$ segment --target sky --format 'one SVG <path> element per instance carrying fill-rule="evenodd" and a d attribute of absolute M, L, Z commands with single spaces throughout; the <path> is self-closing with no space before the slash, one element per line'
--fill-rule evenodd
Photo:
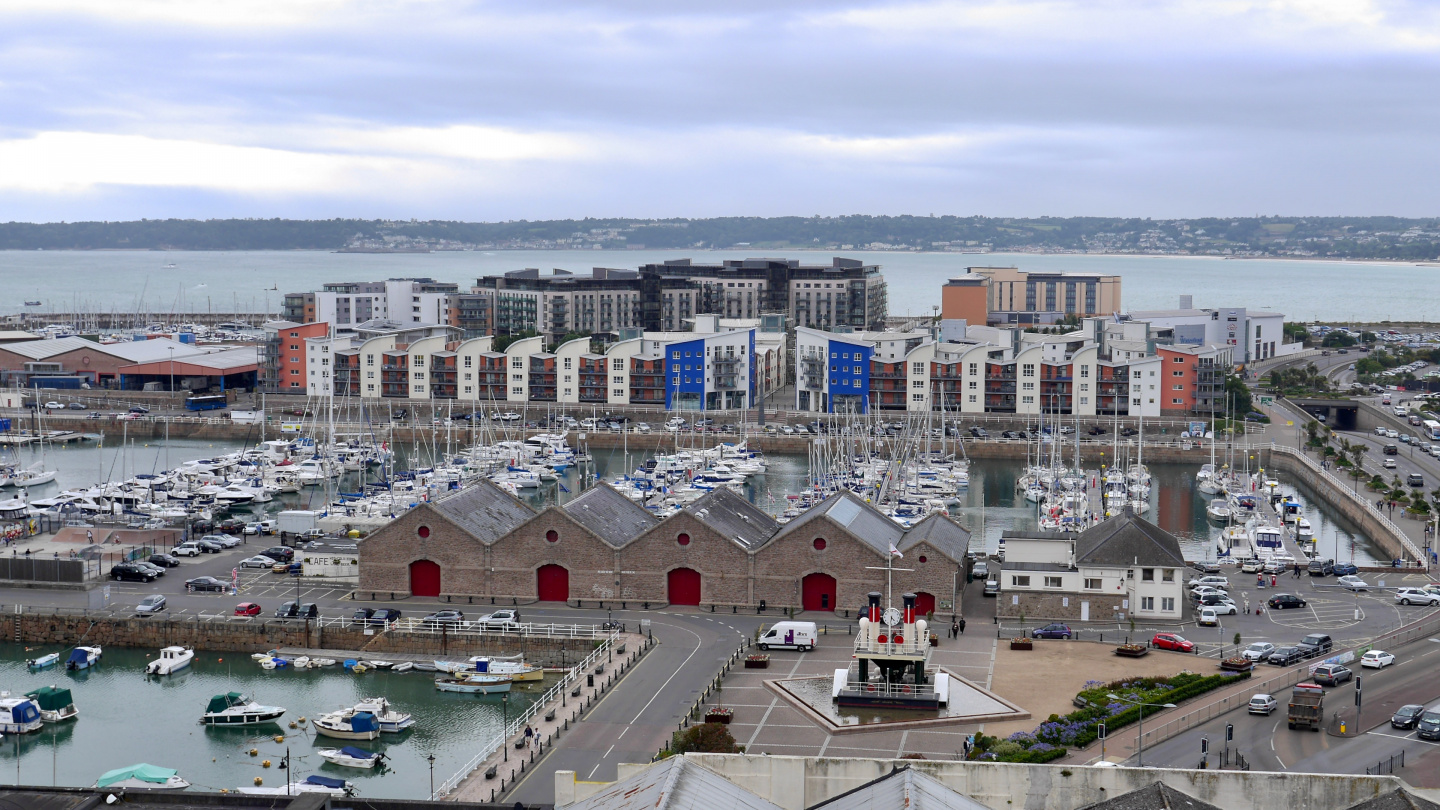
<path fill-rule="evenodd" d="M 435 0 L 0 0 L 0 221 L 242 217 L 382 217 L 484 221 L 598 216 L 671 217 L 879 214 L 1038 216 L 1436 215 L 1440 152 L 1440 3 L 1372 0 L 985 0 L 954 2 L 596 0 L 493 3 Z"/>

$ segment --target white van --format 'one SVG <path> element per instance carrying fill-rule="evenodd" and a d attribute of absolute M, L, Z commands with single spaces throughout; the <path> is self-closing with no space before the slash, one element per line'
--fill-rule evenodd
<path fill-rule="evenodd" d="M 782 621 L 775 624 L 760 637 L 758 645 L 761 650 L 768 650 L 772 648 L 788 648 L 806 651 L 814 648 L 817 635 L 817 625 L 813 622 Z"/>

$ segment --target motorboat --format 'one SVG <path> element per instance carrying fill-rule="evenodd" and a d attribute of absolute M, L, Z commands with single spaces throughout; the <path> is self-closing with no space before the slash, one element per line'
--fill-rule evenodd
<path fill-rule="evenodd" d="M 445 678 L 436 678 L 435 683 L 436 689 L 440 691 L 479 694 L 497 694 L 510 692 L 513 680 L 507 676 L 483 674 L 472 674 L 467 676 L 460 676 Z"/>
<path fill-rule="evenodd" d="M 1297 518 L 1295 522 L 1296 538 L 1298 542 L 1309 542 L 1314 540 L 1313 528 L 1308 519 L 1302 516 Z"/>
<path fill-rule="evenodd" d="M 41 720 L 48 723 L 67 721 L 78 717 L 78 710 L 75 706 L 69 689 L 52 685 L 27 693 L 26 697 L 32 699 L 40 709 Z"/>
<path fill-rule="evenodd" d="M 170 675 L 189 667 L 194 657 L 194 651 L 180 646 L 170 646 L 163 648 L 160 652 L 160 657 L 148 663 L 145 671 L 147 675 Z"/>
<path fill-rule="evenodd" d="M 36 670 L 47 668 L 51 666 L 55 666 L 59 661 L 59 653 L 51 653 L 32 659 L 27 659 L 26 664 L 29 669 Z"/>
<path fill-rule="evenodd" d="M 435 661 L 437 670 L 448 672 L 454 675 L 461 675 L 474 673 L 507 676 L 513 681 L 538 681 L 543 679 L 544 673 L 541 667 L 526 663 L 518 658 L 501 658 L 482 656 L 473 656 L 463 664 L 457 664 Z M 442 662 L 445 668 L 442 670 Z"/>
<path fill-rule="evenodd" d="M 235 788 L 236 792 L 243 795 L 272 796 L 289 796 L 316 793 L 345 797 L 354 795 L 355 789 L 352 783 L 345 780 L 319 776 L 312 774 L 302 781 L 289 783 L 278 787 L 269 787 L 257 786 Z"/>
<path fill-rule="evenodd" d="M 191 783 L 178 776 L 177 770 L 142 763 L 109 771 L 101 775 L 93 787 L 103 789 L 148 790 L 183 790 L 189 787 Z"/>
<path fill-rule="evenodd" d="M 380 734 L 380 726 L 376 716 L 368 712 L 357 712 L 348 710 L 323 715 L 314 719 L 311 724 L 318 735 L 339 739 L 358 740 L 376 740 Z"/>
<path fill-rule="evenodd" d="M 104 653 L 100 646 L 77 646 L 72 651 L 66 662 L 66 669 L 75 671 L 88 669 L 98 663 Z"/>
<path fill-rule="evenodd" d="M 1206 512 L 1207 516 L 1210 520 L 1222 523 L 1229 521 L 1233 514 L 1233 510 L 1228 500 L 1224 498 L 1217 498 L 1211 500 L 1206 508 Z"/>
<path fill-rule="evenodd" d="M 43 725 L 40 709 L 36 701 L 28 697 L 15 697 L 0 691 L 0 732 L 15 734 L 31 733 L 40 729 Z"/>
<path fill-rule="evenodd" d="M 286 712 L 282 707 L 260 705 L 241 692 L 230 692 L 212 697 L 199 723 L 206 725 L 221 726 L 235 726 L 254 725 L 273 722 Z"/>
<path fill-rule="evenodd" d="M 354 747 L 347 746 L 337 749 L 320 749 L 315 752 L 328 762 L 339 766 L 366 769 L 373 768 L 384 760 L 384 755 L 378 752 L 370 752 Z"/>
<path fill-rule="evenodd" d="M 367 713 L 373 715 L 378 724 L 381 732 L 390 733 L 395 733 L 403 731 L 414 725 L 415 720 L 411 714 L 395 711 L 386 699 L 382 697 L 364 699 L 349 710 L 355 713 Z"/>

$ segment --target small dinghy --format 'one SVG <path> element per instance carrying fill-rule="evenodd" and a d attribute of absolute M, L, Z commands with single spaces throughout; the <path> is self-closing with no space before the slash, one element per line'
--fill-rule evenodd
<path fill-rule="evenodd" d="M 66 669 L 73 671 L 78 671 L 87 669 L 98 663 L 103 653 L 101 646 L 77 646 L 72 651 L 66 663 Z"/>
<path fill-rule="evenodd" d="M 34 659 L 27 659 L 26 663 L 27 667 L 33 670 L 37 670 L 55 666 L 59 661 L 59 653 L 50 653 Z"/>
<path fill-rule="evenodd" d="M 312 663 L 311 659 L 306 656 L 301 656 L 293 659 L 293 667 L 296 669 L 306 669 L 310 667 Z"/>
<path fill-rule="evenodd" d="M 393 668 L 393 672 L 406 672 L 415 668 L 415 665 L 409 661 L 396 664 Z"/>
<path fill-rule="evenodd" d="M 160 657 L 148 663 L 145 671 L 147 675 L 170 675 L 189 667 L 194 657 L 194 651 L 178 646 L 164 647 L 160 652 Z"/>
<path fill-rule="evenodd" d="M 380 726 L 375 716 L 367 712 L 343 711 L 320 716 L 314 719 L 312 725 L 318 735 L 339 739 L 358 740 L 376 740 L 380 734 Z"/>
<path fill-rule="evenodd" d="M 367 668 L 374 669 L 389 669 L 394 666 L 394 662 L 379 660 L 367 660 L 362 662 Z"/>
<path fill-rule="evenodd" d="M 310 661 L 312 667 L 328 667 L 336 665 L 337 663 L 336 659 L 324 658 L 315 658 Z"/>
<path fill-rule="evenodd" d="M 304 780 L 276 787 L 239 787 L 235 791 L 243 795 L 284 796 L 315 793 L 346 797 L 355 795 L 353 784 L 345 780 L 311 775 Z"/>
<path fill-rule="evenodd" d="M 384 755 L 377 752 L 370 752 L 354 747 L 347 746 L 337 749 L 319 749 L 316 753 L 328 762 L 339 766 L 366 769 L 373 768 L 384 760 Z"/>

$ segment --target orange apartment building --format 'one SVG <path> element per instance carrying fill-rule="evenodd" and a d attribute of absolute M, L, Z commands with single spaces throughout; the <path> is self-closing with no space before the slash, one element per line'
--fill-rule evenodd
<path fill-rule="evenodd" d="M 264 324 L 265 338 L 261 349 L 258 384 L 266 393 L 305 393 L 307 385 L 307 365 L 305 339 L 310 338 L 323 338 L 329 335 L 329 324 L 325 322 L 309 323 L 297 323 L 289 321 L 272 321 Z"/>

